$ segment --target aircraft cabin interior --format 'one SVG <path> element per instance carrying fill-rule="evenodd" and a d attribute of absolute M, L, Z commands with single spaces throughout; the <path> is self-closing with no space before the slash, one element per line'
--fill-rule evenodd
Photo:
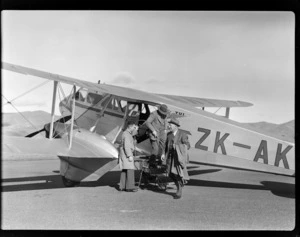
<path fill-rule="evenodd" d="M 122 131 L 126 128 L 129 121 L 133 121 L 138 124 L 140 128 L 140 132 L 145 132 L 142 125 L 147 119 L 152 111 L 157 110 L 157 105 L 139 101 L 131 101 L 126 98 L 126 100 L 118 96 L 104 93 L 98 93 L 90 92 L 84 89 L 76 91 L 75 98 L 76 107 L 75 112 L 77 114 L 76 119 L 77 126 L 89 129 L 95 126 L 95 132 L 106 137 L 105 138 L 113 143 L 120 143 Z"/>

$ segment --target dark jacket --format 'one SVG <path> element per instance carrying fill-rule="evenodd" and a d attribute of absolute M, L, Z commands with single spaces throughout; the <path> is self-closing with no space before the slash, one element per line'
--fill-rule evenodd
<path fill-rule="evenodd" d="M 190 149 L 190 144 L 188 140 L 188 136 L 186 133 L 179 129 L 174 138 L 173 132 L 169 132 L 167 136 L 166 144 L 165 149 L 165 153 L 167 168 L 168 172 L 171 173 L 178 175 L 185 180 L 189 180 L 189 177 L 186 166 L 188 162 L 188 149 Z"/>
<path fill-rule="evenodd" d="M 149 128 L 150 132 L 149 136 L 151 140 L 157 140 L 157 137 L 153 137 L 155 136 L 151 133 L 154 131 L 158 132 L 157 133 L 158 138 L 165 141 L 166 137 L 166 133 L 168 122 L 167 123 L 167 118 L 163 119 L 162 117 L 158 115 L 157 111 L 152 112 L 145 123 L 148 128 Z"/>

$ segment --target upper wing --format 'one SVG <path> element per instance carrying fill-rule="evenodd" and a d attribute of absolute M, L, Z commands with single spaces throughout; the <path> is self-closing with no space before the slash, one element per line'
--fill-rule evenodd
<path fill-rule="evenodd" d="M 157 104 L 166 103 L 169 101 L 165 98 L 162 98 L 153 94 L 129 88 L 120 87 L 116 86 L 103 84 L 99 84 L 78 79 L 64 76 L 47 72 L 34 69 L 25 67 L 18 65 L 2 62 L 2 69 L 3 69 L 23 74 L 30 75 L 47 79 L 65 83 L 67 84 L 74 85 L 93 91 L 107 93 L 133 100 L 142 101 Z"/>
<path fill-rule="evenodd" d="M 157 94 L 163 97 L 177 101 L 181 101 L 180 102 L 189 104 L 190 106 L 199 107 L 246 107 L 254 105 L 252 104 L 247 102 L 241 101 L 220 100 L 215 99 L 199 98 L 194 97 L 182 96 L 173 95 Z"/>
<path fill-rule="evenodd" d="M 112 94 L 117 96 L 122 97 L 133 100 L 142 101 L 155 104 L 159 104 L 163 103 L 167 104 L 174 103 L 174 102 L 182 106 L 188 105 L 194 107 L 244 107 L 253 105 L 250 103 L 239 101 L 219 100 L 211 99 L 197 98 L 184 96 L 180 96 L 159 94 L 154 94 L 138 90 L 116 86 L 104 84 L 99 84 L 78 79 L 64 76 L 47 72 L 25 67 L 13 64 L 2 62 L 2 68 L 8 70 L 22 74 L 35 76 L 56 81 L 62 82 L 67 84 L 74 85 L 85 88 L 89 90 Z"/>

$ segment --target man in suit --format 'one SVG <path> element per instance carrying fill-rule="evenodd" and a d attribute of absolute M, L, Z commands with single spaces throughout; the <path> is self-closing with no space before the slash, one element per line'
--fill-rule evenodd
<path fill-rule="evenodd" d="M 159 156 L 160 156 L 164 148 L 165 143 L 166 139 L 166 133 L 168 126 L 167 118 L 168 110 L 167 105 L 163 104 L 159 106 L 158 110 L 152 112 L 146 121 L 145 124 L 148 128 L 150 132 L 149 136 L 152 149 L 151 156 L 150 160 L 154 160 Z"/>
<path fill-rule="evenodd" d="M 129 120 L 126 130 L 123 132 L 122 137 L 120 148 L 119 157 L 119 163 L 121 171 L 120 180 L 120 185 L 119 190 L 121 191 L 134 192 L 138 190 L 135 185 L 134 168 L 135 170 L 134 163 L 134 158 L 133 153 L 135 149 L 134 140 L 133 135 L 134 137 L 137 133 L 138 127 L 134 122 L 130 121 Z"/>
<path fill-rule="evenodd" d="M 167 164 L 167 169 L 169 176 L 174 182 L 177 188 L 177 192 L 174 196 L 174 199 L 178 199 L 182 197 L 182 190 L 184 185 L 189 178 L 186 166 L 188 157 L 188 149 L 190 149 L 190 144 L 188 140 L 188 135 L 178 128 L 180 125 L 178 120 L 175 118 L 171 118 L 169 122 L 171 130 L 167 136 L 166 144 L 164 152 L 161 157 L 162 161 Z"/>

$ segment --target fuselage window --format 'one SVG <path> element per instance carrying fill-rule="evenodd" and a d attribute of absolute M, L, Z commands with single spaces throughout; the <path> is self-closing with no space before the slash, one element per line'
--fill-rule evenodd
<path fill-rule="evenodd" d="M 114 104 L 114 99 L 115 101 L 114 97 L 109 103 L 107 107 L 108 109 L 113 110 Z"/>
<path fill-rule="evenodd" d="M 151 113 L 159 108 L 156 106 L 148 105 L 150 112 Z"/>
<path fill-rule="evenodd" d="M 87 95 L 87 91 L 82 89 L 80 90 L 78 90 L 75 95 L 75 100 L 78 101 L 84 102 Z"/>
<path fill-rule="evenodd" d="M 87 100 L 86 101 L 92 105 L 96 105 L 105 95 L 106 94 L 102 94 L 98 93 L 100 94 L 93 93 L 89 93 L 87 96 Z"/>
<path fill-rule="evenodd" d="M 121 101 L 117 98 L 115 98 L 115 108 L 117 108 L 117 110 L 119 113 L 123 113 L 124 115 L 125 109 L 124 112 L 122 108 Z"/>
<path fill-rule="evenodd" d="M 138 104 L 129 104 L 128 111 L 129 111 L 128 115 L 131 116 L 135 117 L 140 115 L 139 108 Z"/>
<path fill-rule="evenodd" d="M 105 105 L 108 103 L 108 99 L 109 101 L 111 97 L 109 96 L 108 96 L 102 101 L 101 105 L 104 109 Z"/>
<path fill-rule="evenodd" d="M 109 109 L 109 110 L 121 113 L 123 113 L 120 108 L 119 105 L 118 100 L 116 98 L 112 98 L 112 99 L 108 104 L 107 109 Z"/>
<path fill-rule="evenodd" d="M 146 114 L 147 110 L 146 112 L 145 104 L 142 104 L 142 108 L 141 113 Z"/>
<path fill-rule="evenodd" d="M 127 101 L 121 100 L 119 101 L 119 105 L 120 107 L 122 112 L 125 113 L 127 104 Z"/>
<path fill-rule="evenodd" d="M 143 103 L 142 106 L 140 117 L 140 119 L 139 123 L 142 123 L 146 121 L 150 114 L 150 111 L 148 105 Z"/>
<path fill-rule="evenodd" d="M 119 107 L 117 99 L 114 99 L 114 103 L 113 106 L 114 104 L 113 109 L 116 111 L 122 112 L 119 110 Z"/>

